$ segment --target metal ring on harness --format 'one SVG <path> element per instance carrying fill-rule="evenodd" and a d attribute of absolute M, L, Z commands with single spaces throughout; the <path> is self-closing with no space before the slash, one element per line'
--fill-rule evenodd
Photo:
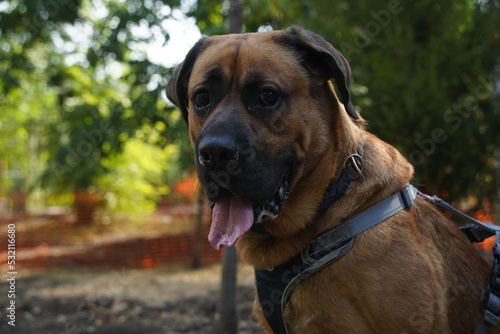
<path fill-rule="evenodd" d="M 363 167 L 363 161 L 361 155 L 357 154 L 352 154 L 347 157 L 347 158 L 344 163 L 343 168 L 344 170 L 346 167 L 348 162 L 352 162 L 351 163 L 357 175 L 358 176 L 353 179 L 356 179 L 360 177 L 363 177 L 362 171 Z"/>

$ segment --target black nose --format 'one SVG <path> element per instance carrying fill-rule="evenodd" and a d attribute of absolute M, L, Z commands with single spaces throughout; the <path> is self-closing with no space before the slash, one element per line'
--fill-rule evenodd
<path fill-rule="evenodd" d="M 238 154 L 236 142 L 231 136 L 209 136 L 204 138 L 199 142 L 198 149 L 198 157 L 199 161 L 204 167 L 214 169 L 222 169 L 226 168 L 229 161 L 238 161 Z"/>

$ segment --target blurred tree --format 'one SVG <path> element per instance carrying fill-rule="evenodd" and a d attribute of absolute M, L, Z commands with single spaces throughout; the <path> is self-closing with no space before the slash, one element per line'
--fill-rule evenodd
<path fill-rule="evenodd" d="M 266 30 L 283 28 L 293 23 L 297 18 L 301 17 L 308 18 L 311 11 L 309 7 L 311 5 L 308 0 L 298 0 L 294 1 L 282 0 L 268 0 L 263 7 L 262 1 L 256 0 L 240 0 L 243 17 L 241 32 L 252 32 Z M 229 17 L 230 1 L 206 0 L 198 0 L 191 10 L 189 15 L 196 17 L 198 27 L 202 32 L 208 35 L 221 34 L 226 34 L 229 30 Z"/>
<path fill-rule="evenodd" d="M 368 128 L 386 141 L 398 147 L 416 168 L 415 183 L 424 187 L 426 191 L 440 194 L 451 200 L 458 200 L 473 195 L 481 199 L 485 197 L 493 198 L 496 191 L 493 151 L 500 143 L 500 111 L 494 109 L 492 85 L 495 79 L 492 75 L 496 63 L 500 62 L 500 4 L 496 1 L 420 1 L 327 2 L 311 0 L 315 20 L 301 19 L 301 23 L 323 35 L 347 57 L 353 69 L 355 102 L 368 122 Z"/>
<path fill-rule="evenodd" d="M 8 109 L 9 115 L 0 113 L 0 166 L 11 165 L 31 149 L 19 143 L 36 133 L 38 145 L 46 151 L 39 158 L 45 166 L 41 180 L 43 186 L 64 191 L 95 189 L 94 185 L 113 168 L 109 161 L 120 152 L 139 129 L 150 129 L 147 144 L 163 146 L 175 144 L 186 150 L 176 166 L 167 166 L 173 159 L 156 162 L 178 171 L 193 164 L 184 123 L 172 106 L 166 103 L 160 98 L 171 70 L 150 60 L 147 53 L 147 45 L 153 42 L 165 44 L 169 39 L 163 24 L 181 4 L 179 0 L 160 1 L 140 0 L 123 2 L 118 0 L 98 1 L 40 1 L 17 0 L 12 2 L 0 1 L 0 53 L 0 71 L 3 79 L 0 85 L 2 108 Z M 7 156 L 1 154 L 6 149 L 14 152 Z"/>
<path fill-rule="evenodd" d="M 175 164 L 164 163 L 174 161 L 179 157 L 179 147 L 170 143 L 163 148 L 156 145 L 149 144 L 147 140 L 135 136 L 125 142 L 123 151 L 103 159 L 102 163 L 109 171 L 98 179 L 95 184 L 98 192 L 104 194 L 108 211 L 120 213 L 150 213 L 154 211 L 162 196 L 168 193 L 169 189 L 165 183 L 165 175 L 169 174 L 171 178 L 177 178 L 181 172 Z"/>
<path fill-rule="evenodd" d="M 103 174 L 106 170 L 100 159 L 121 150 L 126 142 L 135 132 L 146 124 L 161 134 L 156 136 L 158 144 L 185 142 L 181 134 L 185 131 L 175 131 L 182 124 L 179 117 L 168 115 L 173 109 L 165 105 L 159 98 L 165 84 L 169 71 L 161 66 L 150 61 L 146 53 L 146 47 L 149 42 L 159 39 L 165 42 L 168 35 L 161 23 L 172 9 L 166 3 L 147 1 L 109 1 L 98 6 L 85 2 L 82 7 L 77 31 L 67 29 L 59 32 L 61 40 L 77 45 L 74 33 L 87 34 L 83 41 L 88 44 L 82 51 L 82 62 L 59 70 L 51 78 L 54 86 L 60 87 L 59 96 L 63 112 L 59 121 L 54 130 L 60 134 L 53 166 L 58 176 L 56 182 L 84 188 L 93 184 L 95 177 Z M 172 5 L 179 5 L 178 1 L 168 1 Z M 65 141 L 61 141 L 66 133 L 70 135 Z M 162 127 L 155 125 L 159 123 L 167 124 Z M 75 57 L 75 51 L 71 50 L 71 55 Z M 49 173 L 49 178 L 55 174 Z"/>
<path fill-rule="evenodd" d="M 57 113 L 54 107 L 57 95 L 47 87 L 47 75 L 45 71 L 46 65 L 52 61 L 49 50 L 44 45 L 50 38 L 47 30 L 39 29 L 42 15 L 50 25 L 54 25 L 54 19 L 42 1 L 34 1 L 24 4 L 14 2 L 0 1 L 0 71 L 2 79 L 0 85 L 0 196 L 5 196 L 11 191 L 25 190 L 23 180 L 33 181 L 32 175 L 26 172 L 37 165 L 36 155 L 42 150 L 43 125 Z M 71 22 L 75 19 L 74 12 L 67 9 L 78 3 L 69 1 L 61 6 L 63 11 L 58 18 L 61 22 Z M 17 174 L 13 178 L 6 172 Z"/>

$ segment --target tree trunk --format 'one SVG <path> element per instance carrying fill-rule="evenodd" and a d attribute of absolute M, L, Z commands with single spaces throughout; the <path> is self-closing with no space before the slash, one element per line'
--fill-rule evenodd
<path fill-rule="evenodd" d="M 234 33 L 241 33 L 243 24 L 242 7 L 241 0 L 231 0 L 230 2 L 229 17 L 229 33 L 233 34 Z"/>
<path fill-rule="evenodd" d="M 94 221 L 94 213 L 97 207 L 97 197 L 95 193 L 90 193 L 85 190 L 74 190 L 74 204 L 76 215 L 76 223 L 80 225 L 92 225 Z"/>
<path fill-rule="evenodd" d="M 26 216 L 26 210 L 27 194 L 23 191 L 14 191 L 10 196 L 10 198 L 12 202 L 12 210 L 13 218 L 15 219 L 19 219 L 25 216 Z"/>
<path fill-rule="evenodd" d="M 191 265 L 193 269 L 199 268 L 201 265 L 201 250 L 203 234 L 203 224 L 205 216 L 205 203 L 203 190 L 199 189 L 196 195 L 196 217 L 193 242 L 193 246 L 192 261 Z"/>
<path fill-rule="evenodd" d="M 223 253 L 223 261 L 221 287 L 221 296 L 217 307 L 220 318 L 219 321 L 217 333 L 226 334 L 234 334 L 238 332 L 238 322 L 236 308 L 236 293 L 237 279 L 236 274 L 237 270 L 237 254 L 235 246 L 232 247 L 224 248 Z"/>
<path fill-rule="evenodd" d="M 237 254 L 235 246 L 223 249 L 221 292 L 218 308 L 218 312 L 220 316 L 218 327 L 218 333 L 225 334 L 234 334 L 238 333 L 238 322 L 236 309 L 237 265 Z M 241 33 L 243 22 L 241 0 L 230 0 L 229 19 L 229 33 Z"/>

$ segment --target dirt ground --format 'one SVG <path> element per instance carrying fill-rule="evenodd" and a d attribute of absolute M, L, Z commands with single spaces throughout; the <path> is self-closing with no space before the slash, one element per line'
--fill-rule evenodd
<path fill-rule="evenodd" d="M 216 334 L 216 308 L 219 286 L 220 264 L 196 270 L 191 270 L 179 267 L 141 270 L 131 269 L 100 271 L 78 268 L 73 268 L 46 270 L 22 270 L 18 272 L 16 284 L 16 327 L 7 324 L 6 309 L 8 303 L 6 278 L 3 274 L 0 286 L 0 333 L 33 334 L 78 334 L 83 333 L 110 334 L 173 334 L 177 333 Z M 238 272 L 238 302 L 239 334 L 263 334 L 251 313 L 254 284 L 252 268 L 239 263 Z"/>

